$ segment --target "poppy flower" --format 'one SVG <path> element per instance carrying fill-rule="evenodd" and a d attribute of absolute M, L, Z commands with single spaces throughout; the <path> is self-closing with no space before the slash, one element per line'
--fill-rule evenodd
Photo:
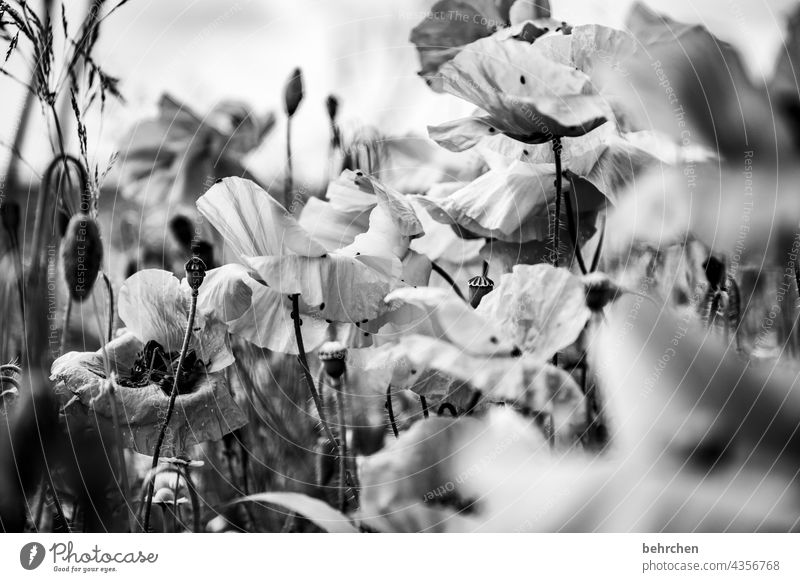
<path fill-rule="evenodd" d="M 494 36 L 474 42 L 441 69 L 444 90 L 477 106 L 486 113 L 428 128 L 430 137 L 444 147 L 453 151 L 462 151 L 471 147 L 487 136 L 502 134 L 527 144 L 542 144 L 559 137 L 575 137 L 583 135 L 614 117 L 610 107 L 604 98 L 596 94 L 590 79 L 586 74 L 572 67 L 552 61 L 536 44 L 513 38 L 504 39 Z"/>
<path fill-rule="evenodd" d="M 425 279 L 430 267 L 409 249 L 411 240 L 422 235 L 423 231 L 414 211 L 401 196 L 362 176 L 353 175 L 361 181 L 362 187 L 373 191 L 378 203 L 371 211 L 367 231 L 356 236 L 351 244 L 330 252 L 295 220 L 277 201 L 251 181 L 235 178 L 227 178 L 216 184 L 198 201 L 198 210 L 223 236 L 236 260 L 248 270 L 253 277 L 247 279 L 253 291 L 252 310 L 233 323 L 232 331 L 259 346 L 288 353 L 297 353 L 292 345 L 293 323 L 289 316 L 290 296 L 298 295 L 299 311 L 304 320 L 319 322 L 303 329 L 309 352 L 325 340 L 326 326 L 323 321 L 359 325 L 377 318 L 388 310 L 382 299 L 391 289 L 403 285 L 404 272 L 408 269 Z"/>
<path fill-rule="evenodd" d="M 112 372 L 117 409 L 124 420 L 121 427 L 126 445 L 143 454 L 152 454 L 172 387 L 175 354 L 180 351 L 187 321 L 190 290 L 187 281 L 180 282 L 171 273 L 157 270 L 143 270 L 130 277 L 121 289 L 119 297 L 119 315 L 128 328 L 105 347 Z M 190 343 L 191 367 L 184 368 L 175 411 L 171 424 L 173 439 L 162 448 L 163 454 L 178 454 L 188 446 L 207 440 L 216 440 L 246 423 L 245 417 L 233 401 L 222 370 L 234 362 L 227 340 L 227 322 L 237 318 L 250 306 L 251 290 L 241 278 L 235 278 L 225 267 L 208 272 L 198 295 L 195 329 Z M 89 412 L 105 422 L 111 422 L 110 398 L 102 350 L 92 353 L 69 352 L 54 361 L 51 373 L 66 412 L 82 419 Z"/>
<path fill-rule="evenodd" d="M 215 441 L 247 423 L 246 415 L 236 405 L 223 373 L 209 371 L 213 364 L 198 374 L 190 391 L 178 395 L 166 439 L 160 451 L 164 454 L 177 456 L 191 446 L 206 441 Z M 51 368 L 51 379 L 56 382 L 55 389 L 69 422 L 88 423 L 100 422 L 110 429 L 112 421 L 111 393 L 107 386 L 109 380 L 105 374 L 103 350 L 92 353 L 69 352 L 56 360 Z M 138 386 L 115 380 L 114 393 L 124 445 L 142 454 L 152 455 L 169 402 L 169 396 L 161 384 L 155 382 Z M 105 349 L 111 368 L 117 379 L 129 378 L 141 357 L 145 344 L 129 331 L 106 344 Z"/>
<path fill-rule="evenodd" d="M 437 91 L 441 91 L 441 80 L 437 74 L 441 66 L 458 54 L 464 47 L 477 40 L 491 35 L 497 30 L 522 20 L 545 19 L 550 16 L 549 1 L 541 0 L 536 2 L 508 0 L 493 1 L 479 0 L 440 0 L 434 4 L 430 11 L 420 23 L 412 29 L 409 40 L 417 47 L 421 66 L 419 73 L 430 87 Z"/>
<path fill-rule="evenodd" d="M 192 204 L 198 194 L 205 190 L 209 181 L 226 175 L 249 176 L 242 163 L 242 158 L 258 146 L 274 125 L 274 118 L 272 114 L 260 119 L 243 103 L 232 101 L 222 101 L 205 116 L 200 116 L 189 107 L 168 95 L 163 95 L 158 105 L 158 116 L 139 122 L 120 143 L 123 156 L 121 163 L 124 194 L 146 204 Z"/>

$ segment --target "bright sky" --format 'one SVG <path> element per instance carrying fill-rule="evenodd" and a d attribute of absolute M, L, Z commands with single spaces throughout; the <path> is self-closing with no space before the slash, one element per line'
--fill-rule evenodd
<path fill-rule="evenodd" d="M 122 90 L 129 103 L 109 109 L 101 127 L 94 125 L 89 141 L 95 145 L 98 160 L 105 160 L 133 121 L 153 112 L 157 97 L 166 90 L 201 112 L 225 97 L 248 101 L 260 114 L 271 109 L 280 110 L 282 84 L 295 65 L 304 69 L 307 99 L 296 119 L 298 172 L 318 173 L 327 148 L 324 100 L 330 91 L 342 97 L 341 117 L 345 121 L 377 124 L 385 133 L 425 133 L 425 126 L 465 114 L 470 108 L 456 99 L 432 93 L 416 75 L 418 64 L 415 50 L 407 40 L 409 32 L 435 0 L 235 0 L 227 3 L 216 0 L 132 0 L 103 25 L 97 58 L 110 73 L 123 77 Z M 753 75 L 768 74 L 780 45 L 786 13 L 797 0 L 647 0 L 651 6 L 682 21 L 702 22 L 741 50 Z M 595 22 L 620 27 L 633 0 L 551 0 L 555 17 L 577 24 Z M 10 141 L 23 93 L 6 79 L 0 79 L 0 140 Z M 253 158 L 256 174 L 282 164 L 283 140 L 276 135 Z M 41 168 L 48 150 L 33 140 L 25 148 L 25 157 Z M 74 0 L 67 3 L 76 23 L 85 3 Z"/>

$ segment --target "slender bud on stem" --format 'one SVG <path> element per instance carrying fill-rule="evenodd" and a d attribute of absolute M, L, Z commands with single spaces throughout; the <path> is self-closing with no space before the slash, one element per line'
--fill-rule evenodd
<path fill-rule="evenodd" d="M 292 117 L 298 108 L 304 97 L 304 89 L 303 85 L 302 72 L 300 68 L 295 68 L 287 81 L 284 92 L 284 100 L 285 110 L 288 116 Z"/>

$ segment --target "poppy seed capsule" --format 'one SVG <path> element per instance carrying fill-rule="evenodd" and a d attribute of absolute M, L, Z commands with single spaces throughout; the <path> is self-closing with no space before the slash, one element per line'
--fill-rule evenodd
<path fill-rule="evenodd" d="M 85 214 L 76 214 L 69 221 L 61 247 L 64 276 L 72 300 L 80 303 L 84 301 L 90 294 L 99 272 L 103 256 L 103 247 L 99 229 L 96 221 Z"/>
<path fill-rule="evenodd" d="M 190 287 L 193 291 L 197 291 L 201 286 L 206 274 L 206 266 L 203 260 L 197 256 L 193 256 L 186 262 L 185 267 L 187 281 Z"/>
<path fill-rule="evenodd" d="M 479 275 L 468 280 L 469 298 L 470 305 L 474 308 L 478 307 L 484 296 L 490 293 L 494 288 L 494 282 L 487 277 Z"/>
<path fill-rule="evenodd" d="M 338 341 L 327 341 L 318 349 L 318 356 L 324 367 L 326 372 L 331 378 L 338 379 L 343 375 L 346 369 L 345 359 L 347 354 L 347 349 L 345 345 Z"/>
<path fill-rule="evenodd" d="M 287 82 L 285 88 L 284 93 L 285 109 L 288 116 L 292 117 L 302 101 L 304 96 L 302 73 L 300 68 L 296 68 L 292 73 Z"/>
<path fill-rule="evenodd" d="M 602 273 L 595 272 L 584 276 L 583 280 L 586 292 L 586 304 L 589 309 L 593 311 L 600 311 L 607 305 L 613 301 L 623 291 L 608 276 Z"/>

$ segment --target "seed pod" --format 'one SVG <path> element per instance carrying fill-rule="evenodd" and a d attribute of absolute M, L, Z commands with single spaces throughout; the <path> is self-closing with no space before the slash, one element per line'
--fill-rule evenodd
<path fill-rule="evenodd" d="M 302 73 L 300 68 L 296 68 L 287 81 L 284 92 L 285 110 L 288 116 L 292 117 L 296 111 L 304 97 L 304 91 L 303 86 Z"/>
<path fill-rule="evenodd" d="M 191 248 L 194 235 L 194 228 L 189 218 L 183 215 L 176 215 L 169 221 L 169 228 L 173 236 L 181 247 L 187 251 Z"/>
<path fill-rule="evenodd" d="M 84 301 L 90 294 L 99 272 L 103 256 L 103 247 L 99 228 L 96 221 L 85 214 L 76 214 L 70 219 L 62 243 L 62 259 L 65 279 L 72 300 L 80 303 Z"/>
<path fill-rule="evenodd" d="M 480 275 L 468 279 L 469 298 L 470 304 L 473 308 L 477 308 L 485 295 L 486 295 L 492 291 L 494 287 L 494 282 L 487 277 Z"/>
<path fill-rule="evenodd" d="M 347 353 L 347 349 L 345 345 L 338 341 L 327 341 L 319 348 L 318 353 L 319 358 L 322 362 L 326 372 L 331 378 L 337 379 L 341 377 L 346 370 L 346 365 L 345 360 Z"/>
<path fill-rule="evenodd" d="M 185 268 L 188 284 L 193 291 L 197 291 L 200 287 L 206 275 L 206 266 L 203 260 L 197 256 L 193 256 L 185 263 Z"/>
<path fill-rule="evenodd" d="M 597 272 L 584 275 L 583 280 L 586 292 L 586 303 L 590 310 L 595 311 L 600 311 L 617 297 L 623 290 L 614 283 L 608 275 Z"/>
<path fill-rule="evenodd" d="M 337 116 L 339 103 L 337 98 L 333 95 L 329 95 L 326 100 L 326 106 L 329 118 L 330 118 L 331 122 L 335 122 Z"/>

